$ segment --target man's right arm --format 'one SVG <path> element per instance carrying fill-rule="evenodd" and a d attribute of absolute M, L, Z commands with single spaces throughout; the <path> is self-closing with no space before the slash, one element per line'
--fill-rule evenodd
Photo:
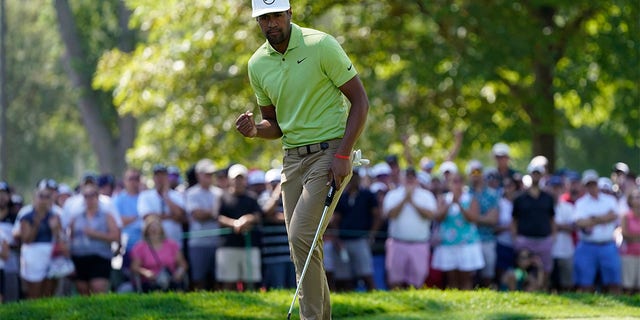
<path fill-rule="evenodd" d="M 246 137 L 252 138 L 257 137 L 265 139 L 278 139 L 283 135 L 276 118 L 276 113 L 275 106 L 271 105 L 266 106 L 260 106 L 262 116 L 262 120 L 258 123 L 255 123 L 252 112 L 247 111 L 239 116 L 236 121 L 236 129 Z"/>

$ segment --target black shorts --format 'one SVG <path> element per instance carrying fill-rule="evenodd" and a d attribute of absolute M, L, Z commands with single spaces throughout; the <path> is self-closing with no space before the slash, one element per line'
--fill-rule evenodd
<path fill-rule="evenodd" d="M 101 278 L 106 279 L 110 279 L 111 271 L 112 271 L 110 259 L 106 259 L 100 256 L 96 255 L 90 255 L 86 256 L 71 256 L 75 266 L 75 275 L 72 279 L 79 281 L 88 281 Z"/>

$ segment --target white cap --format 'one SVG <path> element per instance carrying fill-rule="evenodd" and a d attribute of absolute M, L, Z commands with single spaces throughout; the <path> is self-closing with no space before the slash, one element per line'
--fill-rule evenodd
<path fill-rule="evenodd" d="M 392 172 L 390 165 L 385 162 L 381 162 L 373 166 L 371 170 L 371 176 L 373 177 L 377 177 L 383 175 L 390 175 Z"/>
<path fill-rule="evenodd" d="M 612 187 L 613 183 L 612 183 L 611 179 L 610 179 L 606 177 L 602 177 L 598 179 L 597 183 L 600 190 L 608 191 L 612 191 Z"/>
<path fill-rule="evenodd" d="M 65 184 L 60 184 L 58 187 L 58 193 L 61 195 L 65 194 L 68 195 L 73 195 L 73 191 L 70 187 L 69 185 Z"/>
<path fill-rule="evenodd" d="M 247 177 L 248 173 L 248 169 L 243 165 L 239 164 L 233 164 L 228 170 L 228 178 L 230 179 L 234 179 L 239 176 L 242 176 Z"/>
<path fill-rule="evenodd" d="M 469 175 L 475 170 L 483 170 L 483 164 L 478 160 L 474 159 L 469 161 L 466 167 L 466 174 Z"/>
<path fill-rule="evenodd" d="M 510 154 L 510 149 L 508 145 L 504 143 L 497 143 L 493 146 L 492 151 L 493 155 L 496 156 L 507 156 L 507 158 Z"/>
<path fill-rule="evenodd" d="M 533 163 L 532 161 L 527 167 L 527 172 L 530 174 L 534 172 L 538 172 L 541 174 L 545 174 L 546 171 L 544 166 L 538 163 Z"/>
<path fill-rule="evenodd" d="M 261 170 L 255 169 L 257 170 L 251 170 L 248 174 L 247 181 L 248 185 L 254 185 L 263 184 L 266 182 L 265 177 L 265 172 Z"/>
<path fill-rule="evenodd" d="M 548 160 L 545 156 L 539 155 L 531 159 L 530 163 L 536 166 L 542 166 L 546 167 L 548 164 Z"/>
<path fill-rule="evenodd" d="M 267 171 L 265 175 L 265 180 L 268 184 L 269 183 L 276 181 L 281 181 L 281 177 L 282 169 L 280 168 L 275 168 Z"/>
<path fill-rule="evenodd" d="M 598 173 L 594 170 L 593 169 L 589 169 L 585 171 L 584 171 L 582 175 L 582 184 L 586 184 L 592 182 L 598 182 L 599 177 Z"/>
<path fill-rule="evenodd" d="M 217 170 L 212 160 L 208 159 L 200 159 L 196 164 L 195 169 L 196 173 L 212 174 L 213 173 Z"/>
<path fill-rule="evenodd" d="M 456 164 L 454 162 L 450 161 L 446 161 L 442 163 L 439 168 L 439 172 L 441 175 L 448 171 L 448 172 L 453 173 L 453 174 L 458 173 L 458 168 Z"/>
<path fill-rule="evenodd" d="M 288 0 L 252 0 L 252 16 L 253 18 L 269 13 L 286 11 L 290 9 L 290 4 Z"/>
<path fill-rule="evenodd" d="M 370 190 L 372 193 L 376 193 L 381 191 L 385 192 L 389 190 L 388 189 L 387 185 L 382 182 L 375 182 L 370 186 Z"/>

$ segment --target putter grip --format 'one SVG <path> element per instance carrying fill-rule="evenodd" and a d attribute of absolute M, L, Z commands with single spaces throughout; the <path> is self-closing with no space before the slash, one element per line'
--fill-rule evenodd
<path fill-rule="evenodd" d="M 329 189 L 327 196 L 325 200 L 325 206 L 330 206 L 333 201 L 334 196 L 336 191 L 336 188 L 335 181 L 333 181 Z"/>

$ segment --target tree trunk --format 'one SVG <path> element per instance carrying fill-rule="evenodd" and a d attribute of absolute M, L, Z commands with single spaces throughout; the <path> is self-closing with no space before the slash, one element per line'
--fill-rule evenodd
<path fill-rule="evenodd" d="M 125 154 L 127 149 L 132 146 L 136 132 L 136 120 L 131 116 L 118 117 L 119 134 L 113 134 L 109 128 L 109 124 L 100 116 L 101 102 L 91 85 L 91 73 L 86 70 L 93 70 L 84 66 L 87 60 L 82 48 L 81 42 L 73 14 L 69 4 L 68 0 L 55 0 L 54 4 L 58 19 L 59 30 L 66 49 L 63 59 L 64 66 L 74 88 L 80 92 L 78 105 L 83 123 L 87 131 L 91 145 L 96 155 L 100 172 L 119 175 L 126 166 Z M 119 23 L 122 28 L 120 46 L 122 51 L 131 51 L 133 47 L 133 37 L 128 27 L 129 12 L 122 3 L 119 18 Z"/>

